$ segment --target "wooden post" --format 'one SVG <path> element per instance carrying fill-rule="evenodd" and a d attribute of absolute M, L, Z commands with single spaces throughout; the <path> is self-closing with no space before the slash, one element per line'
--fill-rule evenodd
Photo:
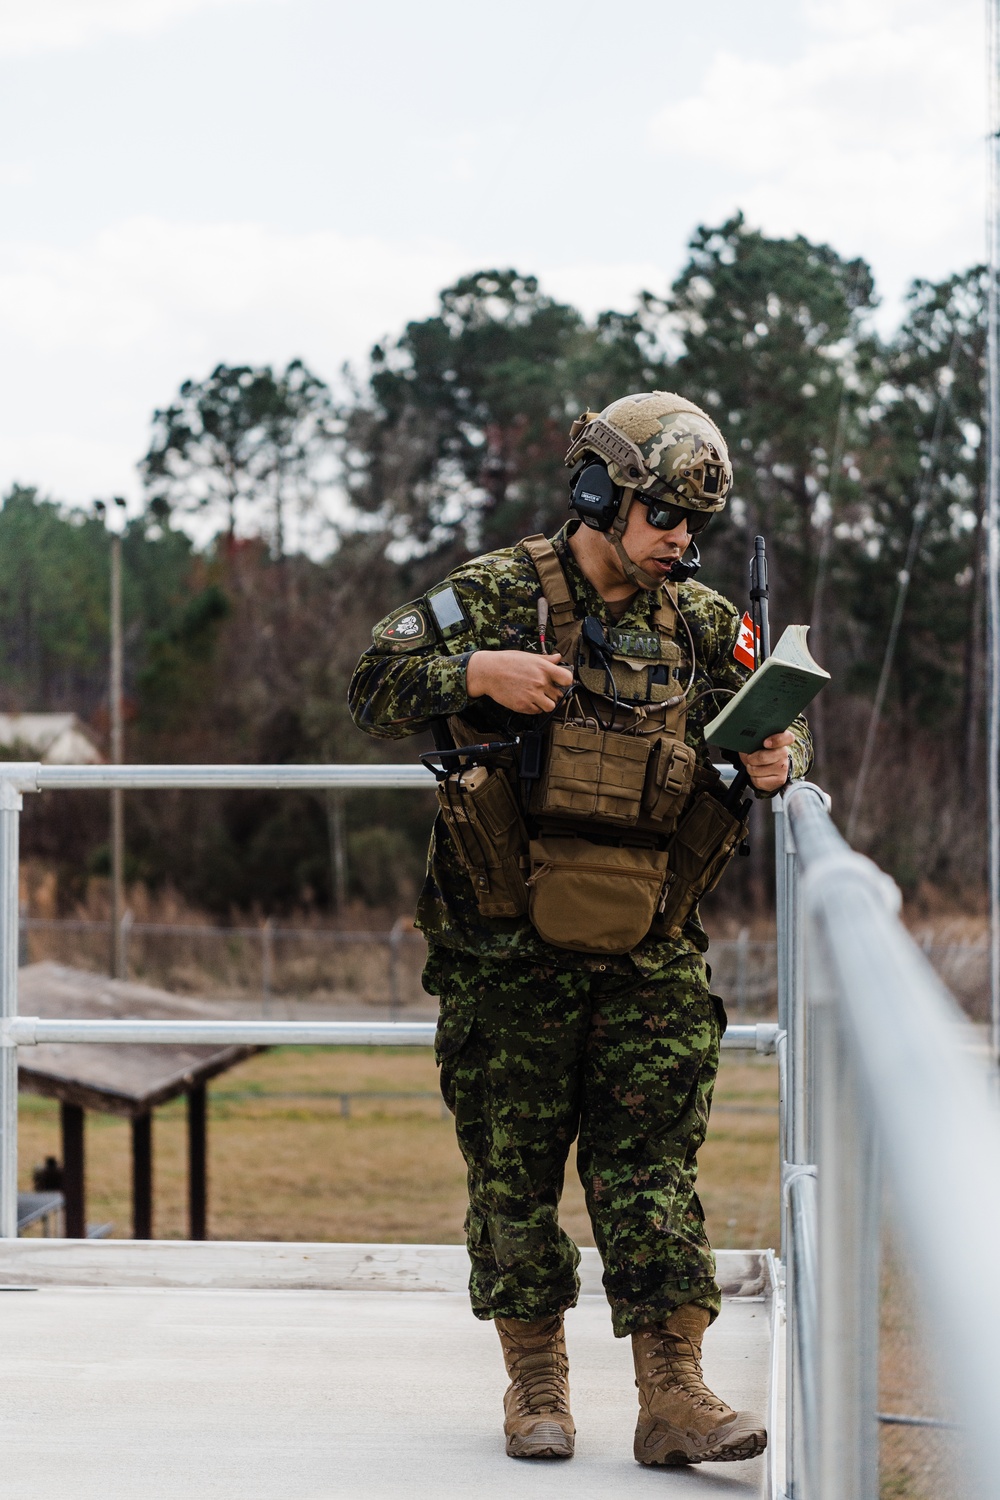
<path fill-rule="evenodd" d="M 261 980 L 262 988 L 261 1013 L 266 1019 L 270 1014 L 270 1005 L 274 980 L 274 952 L 272 919 L 269 915 L 262 924 L 260 929 L 262 950 Z"/>
<path fill-rule="evenodd" d="M 391 1020 L 398 1020 L 401 1002 L 400 950 L 404 931 L 408 924 L 406 918 L 400 916 L 394 923 L 389 936 L 389 1011 Z"/>
<path fill-rule="evenodd" d="M 148 1112 L 132 1118 L 133 1239 L 148 1240 L 153 1238 L 152 1225 L 153 1216 L 152 1159 L 152 1113 Z"/>
<path fill-rule="evenodd" d="M 336 915 L 343 916 L 346 910 L 347 898 L 347 870 L 344 819 L 344 809 L 343 794 L 329 789 L 326 796 L 328 835 L 330 851 L 332 907 Z"/>
<path fill-rule="evenodd" d="M 736 1014 L 742 1018 L 746 1012 L 749 938 L 749 930 L 745 925 L 740 928 L 735 944 L 737 968 L 736 981 Z"/>
<path fill-rule="evenodd" d="M 189 1238 L 193 1241 L 207 1239 L 207 1087 L 202 1083 L 191 1088 L 187 1094 L 189 1183 Z"/>
<path fill-rule="evenodd" d="M 61 1101 L 60 1109 L 63 1167 L 63 1188 L 65 1204 L 65 1235 L 70 1238 L 86 1238 L 84 1111 L 80 1106 Z"/>

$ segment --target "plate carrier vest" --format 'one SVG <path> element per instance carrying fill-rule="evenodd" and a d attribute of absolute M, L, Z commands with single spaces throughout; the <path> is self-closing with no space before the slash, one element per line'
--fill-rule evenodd
<path fill-rule="evenodd" d="M 438 782 L 438 798 L 444 822 L 476 893 L 481 915 L 497 918 L 527 917 L 543 940 L 559 948 L 592 953 L 625 954 L 648 934 L 655 920 L 661 936 L 677 939 L 700 898 L 716 885 L 746 831 L 746 814 L 736 817 L 719 799 L 720 779 L 698 767 L 696 752 L 684 742 L 688 695 L 679 678 L 688 669 L 675 637 L 680 614 L 676 584 L 664 585 L 650 632 L 604 630 L 597 621 L 581 621 L 559 558 L 548 539 L 539 534 L 519 543 L 534 564 L 548 608 L 555 648 L 574 672 L 574 685 L 544 721 L 538 777 L 522 782 L 511 754 L 453 771 Z M 473 744 L 474 735 L 459 717 L 447 721 L 457 746 Z"/>

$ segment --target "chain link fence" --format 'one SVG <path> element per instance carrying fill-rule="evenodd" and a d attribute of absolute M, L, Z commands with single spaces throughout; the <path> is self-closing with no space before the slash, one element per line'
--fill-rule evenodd
<path fill-rule="evenodd" d="M 347 931 L 314 926 L 282 927 L 267 921 L 253 927 L 133 922 L 127 912 L 123 920 L 123 943 L 128 978 L 184 994 L 258 1001 L 263 1015 L 280 1014 L 298 1000 L 315 1004 L 387 1007 L 394 1013 L 429 1004 L 420 979 L 426 952 L 424 940 L 405 918 L 389 929 Z M 709 953 L 713 991 L 722 997 L 732 1020 L 770 1018 L 776 1013 L 777 959 L 774 939 L 752 938 L 746 929 L 734 938 L 713 940 Z M 43 919 L 24 916 L 21 921 L 21 963 L 49 960 L 98 972 L 109 972 L 111 946 L 111 923 L 84 919 Z M 985 943 L 923 943 L 923 949 L 943 980 L 973 1020 L 985 1020 L 988 1015 L 988 952 Z"/>
<path fill-rule="evenodd" d="M 299 1001 L 322 1007 L 367 1006 L 387 1008 L 392 1016 L 429 1002 L 420 981 L 427 945 L 404 919 L 387 930 L 339 930 L 317 927 L 279 927 L 268 920 L 255 927 L 224 927 L 205 924 L 167 924 L 132 922 L 127 912 L 122 925 L 121 950 L 125 964 L 124 978 L 184 994 L 257 1002 L 261 1016 L 284 1016 Z M 21 920 L 21 964 L 50 961 L 98 972 L 109 973 L 112 931 L 110 922 L 81 919 L 41 919 L 25 917 Z"/>
<path fill-rule="evenodd" d="M 955 1488 L 959 1465 L 959 1436 L 934 1376 L 935 1363 L 921 1335 L 919 1310 L 913 1283 L 903 1259 L 899 1256 L 890 1233 L 887 1237 L 881 1276 L 880 1321 L 879 1418 L 880 1500 L 960 1500 Z"/>

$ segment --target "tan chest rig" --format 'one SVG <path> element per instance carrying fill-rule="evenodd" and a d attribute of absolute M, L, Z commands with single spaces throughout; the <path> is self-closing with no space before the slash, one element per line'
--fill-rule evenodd
<path fill-rule="evenodd" d="M 490 917 L 528 917 L 544 942 L 583 953 L 627 953 L 646 936 L 659 913 L 664 936 L 677 937 L 701 896 L 716 885 L 745 831 L 745 824 L 707 790 L 696 791 L 697 756 L 685 742 L 687 669 L 676 637 L 679 621 L 675 586 L 667 585 L 649 631 L 597 630 L 579 619 L 565 575 L 549 540 L 539 535 L 520 542 L 538 571 L 557 650 L 574 671 L 574 688 L 544 726 L 539 774 L 529 782 L 519 780 L 513 756 L 455 771 L 439 781 L 438 796 L 444 820 L 476 892 L 480 913 Z M 459 718 L 448 721 L 458 745 L 470 744 L 470 730 Z"/>

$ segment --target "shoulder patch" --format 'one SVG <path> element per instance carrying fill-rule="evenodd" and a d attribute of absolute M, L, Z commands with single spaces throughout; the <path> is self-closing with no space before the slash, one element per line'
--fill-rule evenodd
<path fill-rule="evenodd" d="M 421 645 L 430 637 L 432 633 L 426 610 L 421 605 L 407 605 L 393 614 L 376 629 L 375 638 L 376 643 L 388 643 L 398 648 Z"/>

